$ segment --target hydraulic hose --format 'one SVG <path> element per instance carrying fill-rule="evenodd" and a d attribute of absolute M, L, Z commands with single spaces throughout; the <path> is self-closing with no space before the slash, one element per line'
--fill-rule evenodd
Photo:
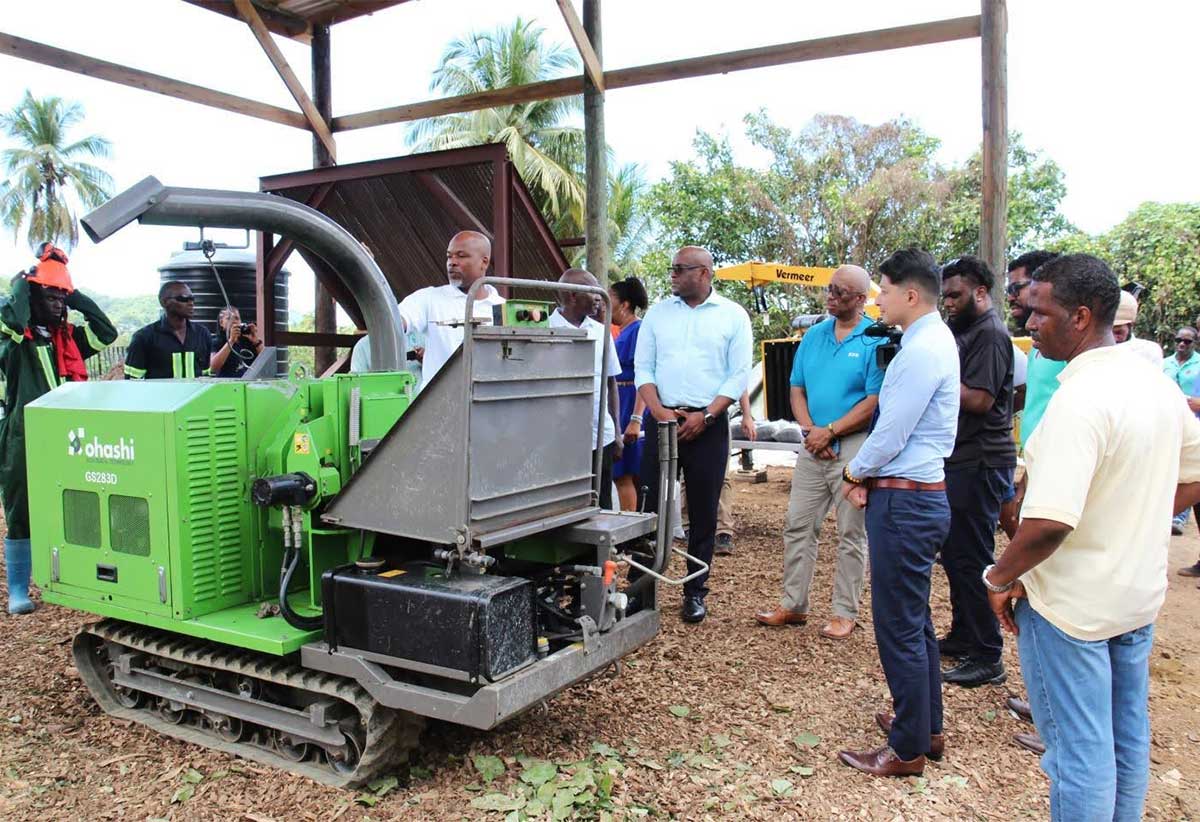
<path fill-rule="evenodd" d="M 298 510 L 285 505 L 282 509 L 283 519 L 284 554 L 280 577 L 279 600 L 280 613 L 288 624 L 300 630 L 313 631 L 322 629 L 324 624 L 324 616 L 306 617 L 297 613 L 291 608 L 287 595 L 292 578 L 300 560 L 300 533 L 298 527 Z"/>

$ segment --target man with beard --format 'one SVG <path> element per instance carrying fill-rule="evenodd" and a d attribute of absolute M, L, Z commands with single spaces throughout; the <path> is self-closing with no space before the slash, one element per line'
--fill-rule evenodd
<path fill-rule="evenodd" d="M 943 674 L 944 681 L 966 687 L 1004 682 L 1006 675 L 1001 658 L 1003 643 L 998 623 L 989 606 L 981 576 L 983 569 L 994 562 L 994 538 L 1003 498 L 1011 485 L 1016 463 L 1015 445 L 1012 438 L 1013 346 L 1004 324 L 992 304 L 990 294 L 995 277 L 982 259 L 967 255 L 942 267 L 942 299 L 948 322 L 958 345 L 961 372 L 960 407 L 954 451 L 946 462 L 946 483 L 951 515 L 949 532 L 940 555 L 949 582 L 953 617 L 950 631 L 939 643 L 941 655 L 959 659 L 960 663 Z"/>

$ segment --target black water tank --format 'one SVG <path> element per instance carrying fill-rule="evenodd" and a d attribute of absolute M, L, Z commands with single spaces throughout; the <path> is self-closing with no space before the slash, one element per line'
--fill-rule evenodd
<path fill-rule="evenodd" d="M 184 250 L 174 253 L 169 261 L 159 268 L 161 282 L 178 281 L 188 284 L 196 299 L 194 320 L 206 326 L 215 336 L 218 332 L 219 315 L 226 303 L 213 272 L 215 265 L 230 303 L 238 308 L 243 322 L 258 322 L 256 300 L 256 254 L 249 249 L 217 248 L 210 267 L 208 259 L 199 250 Z M 276 331 L 286 331 L 288 327 L 288 272 L 285 268 L 277 275 L 275 283 L 274 319 Z M 279 348 L 279 374 L 286 373 L 287 348 Z"/>

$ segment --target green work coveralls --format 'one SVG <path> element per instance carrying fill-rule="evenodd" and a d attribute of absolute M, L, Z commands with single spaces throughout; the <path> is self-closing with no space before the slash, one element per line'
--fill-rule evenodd
<path fill-rule="evenodd" d="M 0 492 L 7 524 L 7 536 L 11 539 L 29 539 L 29 533 L 24 406 L 60 384 L 51 342 L 36 335 L 31 339 L 26 337 L 25 330 L 31 324 L 30 287 L 23 274 L 13 279 L 10 298 L 0 301 L 0 366 L 6 379 L 4 416 L 0 421 Z M 87 323 L 71 330 L 82 357 L 86 359 L 111 344 L 118 337 L 118 331 L 93 300 L 76 290 L 65 299 L 68 309 L 82 313 Z"/>

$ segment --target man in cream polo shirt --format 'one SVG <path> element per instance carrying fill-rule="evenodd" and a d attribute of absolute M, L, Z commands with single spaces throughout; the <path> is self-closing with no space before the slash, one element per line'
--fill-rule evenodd
<path fill-rule="evenodd" d="M 485 235 L 474 231 L 462 231 L 452 237 L 446 251 L 447 284 L 422 288 L 408 295 L 398 306 L 405 333 L 415 332 L 426 335 L 419 390 L 427 386 L 462 343 L 467 292 L 474 283 L 486 274 L 490 262 L 491 242 Z M 506 302 L 489 284 L 477 295 L 472 314 L 484 324 L 491 324 L 493 305 Z M 351 358 L 351 373 L 371 371 L 369 344 L 365 336 L 355 344 Z"/>
<path fill-rule="evenodd" d="M 1116 277 L 1102 260 L 1078 253 L 1057 258 L 1037 269 L 1026 297 L 1031 335 L 1044 357 L 1068 363 L 1058 378 L 1060 385 L 1025 448 L 1028 482 L 1019 526 L 1007 551 L 982 575 L 994 613 L 1016 635 L 1036 727 L 1047 748 L 1041 764 L 1049 778 L 1052 820 L 1140 820 L 1149 777 L 1148 663 L 1155 619 L 1165 598 L 1170 514 L 1200 500 L 1200 424 L 1179 397 L 1177 387 L 1151 364 L 1114 343 L 1112 328 L 1120 293 Z"/>

